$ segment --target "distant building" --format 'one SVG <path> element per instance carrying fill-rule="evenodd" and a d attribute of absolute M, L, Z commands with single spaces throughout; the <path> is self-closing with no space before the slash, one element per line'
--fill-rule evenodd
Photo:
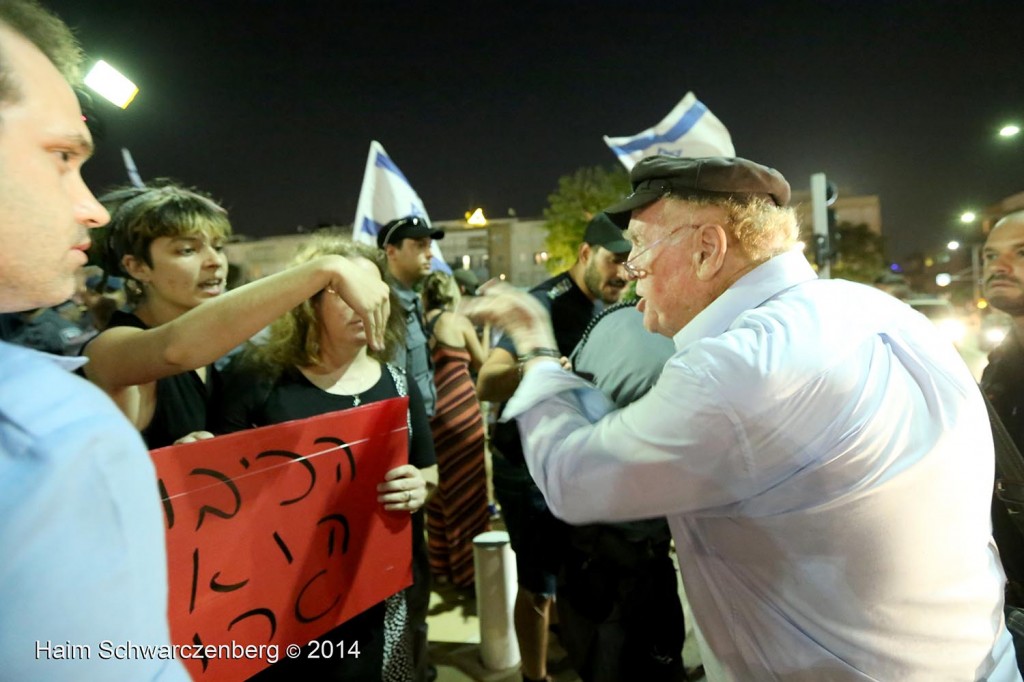
<path fill-rule="evenodd" d="M 445 230 L 445 238 L 438 243 L 444 258 L 452 269 L 471 269 L 482 282 L 497 276 L 516 286 L 525 287 L 533 286 L 550 276 L 545 267 L 548 257 L 545 245 L 546 233 L 543 220 L 510 218 L 489 220 L 485 226 L 472 226 L 463 220 L 434 221 L 435 225 Z M 225 249 L 230 262 L 241 270 L 241 281 L 251 281 L 283 270 L 294 257 L 298 251 L 311 237 L 309 232 L 250 240 L 243 238 L 228 244 Z"/>
<path fill-rule="evenodd" d="M 548 255 L 545 245 L 546 233 L 543 220 L 533 219 L 522 220 L 512 217 L 490 220 L 485 227 L 468 226 L 464 221 L 439 221 L 435 223 L 446 230 L 446 237 L 441 243 L 441 248 L 446 260 L 453 268 L 462 267 L 473 270 L 481 281 L 498 277 L 518 287 L 530 287 L 550 277 L 546 267 Z"/>
<path fill-rule="evenodd" d="M 879 195 L 869 195 L 853 196 L 849 195 L 841 188 L 835 201 L 831 207 L 835 211 L 836 223 L 865 224 L 872 233 L 882 235 L 882 222 Z M 790 204 L 795 208 L 801 228 L 801 232 L 808 234 L 813 230 L 812 202 L 810 191 L 793 191 Z"/>
<path fill-rule="evenodd" d="M 1004 216 L 1015 211 L 1024 210 L 1024 192 L 1020 192 L 1009 196 L 993 204 L 986 207 L 978 213 L 981 223 L 982 233 L 986 235 L 990 232 L 995 223 Z"/>

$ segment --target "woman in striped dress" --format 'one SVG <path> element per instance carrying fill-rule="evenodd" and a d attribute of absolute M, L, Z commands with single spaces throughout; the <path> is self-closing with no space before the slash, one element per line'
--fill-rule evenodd
<path fill-rule="evenodd" d="M 435 381 L 438 396 L 436 414 L 431 423 L 439 472 L 439 487 L 427 504 L 427 527 L 429 556 L 432 573 L 439 582 L 449 581 L 458 588 L 472 586 L 474 579 L 472 540 L 476 535 L 489 529 L 489 520 L 484 449 L 485 445 L 483 420 L 470 370 L 477 370 L 485 358 L 472 322 L 454 311 L 460 295 L 452 276 L 436 271 L 425 279 L 423 289 L 425 319 L 435 370 Z"/>

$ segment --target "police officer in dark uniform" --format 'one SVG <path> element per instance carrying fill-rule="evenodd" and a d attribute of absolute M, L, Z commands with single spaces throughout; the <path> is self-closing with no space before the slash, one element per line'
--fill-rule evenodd
<path fill-rule="evenodd" d="M 491 439 L 494 487 L 517 558 L 519 588 L 515 608 L 515 623 L 523 664 L 523 680 L 546 679 L 548 618 L 565 540 L 565 525 L 552 516 L 525 466 L 516 423 L 496 424 Z M 632 246 L 607 215 L 600 212 L 587 226 L 576 263 L 568 270 L 537 285 L 530 292 L 549 310 L 559 351 L 565 358 L 570 355 L 593 317 L 605 306 L 617 302 L 626 284 L 622 266 Z M 502 402 L 511 396 L 518 384 L 522 360 L 508 337 L 498 343 L 479 372 L 478 395 L 483 401 Z"/>

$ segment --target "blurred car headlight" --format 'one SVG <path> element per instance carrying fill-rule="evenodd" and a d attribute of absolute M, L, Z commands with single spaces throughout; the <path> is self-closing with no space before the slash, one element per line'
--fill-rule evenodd
<path fill-rule="evenodd" d="M 967 329 L 965 323 L 959 320 L 953 319 L 944 319 L 936 322 L 936 325 L 944 337 L 945 337 L 955 344 L 960 344 L 965 338 Z"/>
<path fill-rule="evenodd" d="M 1007 335 L 1007 330 L 1003 328 L 990 328 L 984 331 L 984 341 L 994 347 L 1000 345 Z"/>

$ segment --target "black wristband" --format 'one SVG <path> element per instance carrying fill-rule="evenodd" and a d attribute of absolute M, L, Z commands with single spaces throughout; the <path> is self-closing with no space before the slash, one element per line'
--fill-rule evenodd
<path fill-rule="evenodd" d="M 556 359 L 560 359 L 563 355 L 556 349 L 539 347 L 517 357 L 518 362 L 521 364 L 538 357 L 548 357 Z"/>

